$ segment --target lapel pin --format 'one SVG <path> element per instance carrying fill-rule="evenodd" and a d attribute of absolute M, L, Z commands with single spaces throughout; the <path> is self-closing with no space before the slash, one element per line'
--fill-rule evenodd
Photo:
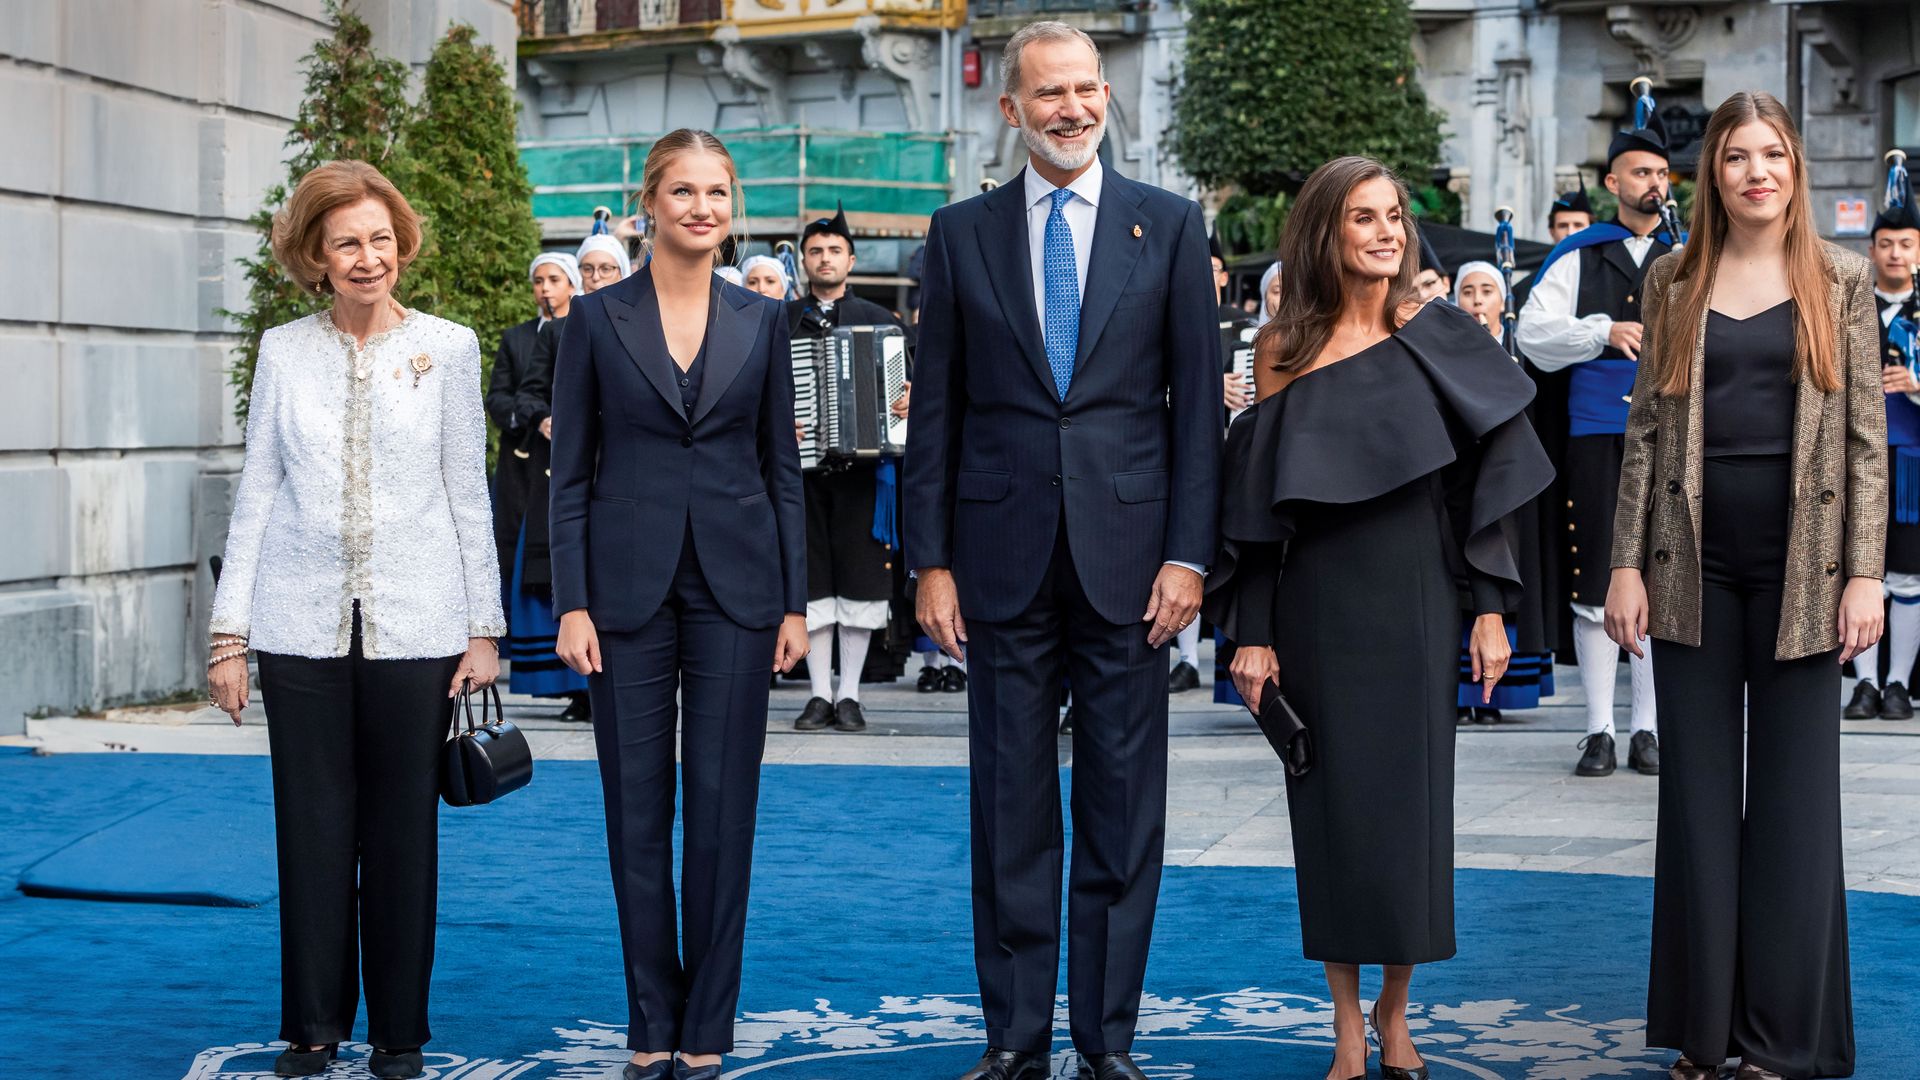
<path fill-rule="evenodd" d="M 1143 234 L 1142 226 L 1135 224 L 1132 229 L 1132 235 L 1136 238 L 1140 238 Z"/>

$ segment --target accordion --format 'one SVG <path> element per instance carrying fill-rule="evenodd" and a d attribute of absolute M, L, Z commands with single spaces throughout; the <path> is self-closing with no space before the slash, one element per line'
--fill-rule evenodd
<path fill-rule="evenodd" d="M 1251 323 L 1237 320 L 1220 323 L 1222 356 L 1226 374 L 1239 377 L 1243 381 L 1248 400 L 1252 401 L 1255 395 L 1254 364 L 1254 339 L 1258 329 Z"/>
<path fill-rule="evenodd" d="M 801 428 L 800 456 L 803 469 L 811 471 L 854 460 L 888 458 L 904 455 L 906 443 L 906 419 L 893 415 L 889 406 L 903 394 L 908 376 L 905 332 L 892 325 L 839 326 L 820 336 L 795 337 L 791 344 L 795 397 L 795 416 Z"/>

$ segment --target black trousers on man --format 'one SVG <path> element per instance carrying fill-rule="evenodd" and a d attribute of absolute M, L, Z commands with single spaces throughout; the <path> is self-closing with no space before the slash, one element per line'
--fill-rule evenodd
<path fill-rule="evenodd" d="M 357 614 L 349 656 L 323 659 L 260 653 L 259 669 L 270 744 L 278 862 L 283 996 L 281 1038 L 296 1044 L 319 1045 L 350 1040 L 363 969 L 370 1044 L 387 1049 L 415 1048 L 429 1041 L 428 998 L 435 943 L 440 755 L 451 721 L 449 689 L 461 656 L 427 659 L 365 659 Z"/>
<path fill-rule="evenodd" d="M 1167 774 L 1168 666 L 1164 649 L 1147 645 L 1148 623 L 1110 624 L 1093 609 L 1074 567 L 1062 524 L 1042 586 L 1025 612 L 1005 622 L 968 622 L 974 943 L 989 1045 L 1035 1053 L 1051 1046 L 1058 965 L 1063 844 L 1057 740 L 1062 679 L 1071 681 L 1074 704 L 1072 810 L 1074 829 L 1068 912 L 1068 990 L 1071 1038 L 1083 1055 L 1127 1051 L 1132 1045 L 1162 870 Z"/>
<path fill-rule="evenodd" d="M 599 632 L 604 671 L 588 680 L 605 802 L 609 849 L 630 1006 L 628 1046 L 635 1051 L 731 1052 L 740 981 L 757 804 L 776 627 L 744 628 L 726 616 L 708 585 L 688 534 L 669 594 L 658 613 L 637 632 Z M 685 781 L 680 913 L 676 922 L 673 868 L 676 721 L 681 732 L 680 768 Z"/>
<path fill-rule="evenodd" d="M 1700 647 L 1656 641 L 1655 686 L 1663 726 L 1647 1042 L 1679 1050 L 1698 1065 L 1720 1064 L 1732 1056 L 1796 1078 L 1850 1076 L 1854 1057 L 1840 823 L 1838 665 L 1832 652 L 1784 662 L 1774 660 L 1786 556 L 1790 470 L 1784 456 L 1706 459 L 1702 545 L 1703 603 Z"/>

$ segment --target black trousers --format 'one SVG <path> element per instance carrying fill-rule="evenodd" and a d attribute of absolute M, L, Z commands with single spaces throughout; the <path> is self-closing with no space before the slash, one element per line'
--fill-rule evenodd
<path fill-rule="evenodd" d="M 603 672 L 588 679 L 605 802 L 609 850 L 630 1007 L 628 1048 L 647 1052 L 725 1053 L 731 1051 L 740 980 L 756 814 L 776 628 L 742 628 L 723 612 L 706 582 L 689 535 L 666 602 L 649 623 L 635 632 L 600 632 Z M 676 719 L 681 731 L 681 771 L 685 781 L 679 927 L 676 922 L 673 870 Z"/>
<path fill-rule="evenodd" d="M 281 1038 L 295 1044 L 323 1044 L 350 1040 L 363 969 L 370 1044 L 389 1049 L 420 1046 L 429 1041 L 428 1000 L 435 941 L 440 753 L 449 729 L 452 705 L 447 694 L 461 657 L 368 660 L 362 656 L 358 616 L 348 657 L 320 659 L 260 653 L 259 668 L 270 743 L 280 893 L 283 1011 Z"/>
<path fill-rule="evenodd" d="M 1850 1076 L 1854 1058 L 1840 824 L 1838 701 L 1839 667 L 1833 652 L 1786 662 L 1774 660 L 1786 552 L 1790 466 L 1783 456 L 1707 459 L 1703 504 L 1703 614 L 1701 647 L 1655 642 L 1655 688 L 1663 726 L 1647 1042 L 1678 1050 L 1698 1064 L 1716 1064 L 1735 1056 L 1793 1078 Z"/>
<path fill-rule="evenodd" d="M 1111 624 L 1098 615 L 1084 593 L 1065 540 L 1064 522 L 1040 590 L 1026 612 L 1004 622 L 972 621 L 968 625 L 974 950 L 990 1046 L 1032 1052 L 1050 1048 L 1059 959 L 1063 839 L 1056 732 L 1063 675 L 1071 682 L 1074 704 L 1072 810 L 1074 829 L 1069 902 L 1068 996 L 1072 1039 L 1083 1054 L 1127 1051 L 1132 1045 L 1162 870 L 1167 775 L 1168 669 L 1165 648 L 1148 647 L 1146 623 Z"/>

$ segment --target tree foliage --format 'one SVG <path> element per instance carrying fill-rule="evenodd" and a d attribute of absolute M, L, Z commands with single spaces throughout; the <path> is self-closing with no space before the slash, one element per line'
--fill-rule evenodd
<path fill-rule="evenodd" d="M 1426 181 L 1440 156 L 1442 114 L 1430 107 L 1417 81 L 1412 46 L 1414 27 L 1408 0 L 1189 0 L 1186 47 L 1167 147 L 1186 173 L 1210 188 L 1235 187 L 1255 196 L 1297 192 L 1310 172 L 1324 162 L 1349 153 L 1376 157 L 1417 186 Z"/>
<path fill-rule="evenodd" d="M 302 64 L 306 79 L 303 103 L 285 143 L 290 151 L 287 181 L 268 190 L 261 208 L 248 221 L 262 236 L 256 255 L 238 260 L 249 286 L 245 310 L 220 312 L 238 323 L 241 339 L 229 370 L 229 382 L 235 389 L 235 414 L 244 424 L 261 338 L 267 329 L 324 308 L 326 301 L 308 288 L 290 280 L 273 258 L 269 241 L 273 214 L 281 208 L 298 178 L 325 161 L 343 158 L 363 159 L 391 173 L 410 108 L 405 95 L 409 74 L 406 64 L 380 55 L 373 49 L 371 27 L 336 0 L 328 0 L 327 9 L 335 27 L 333 35 L 320 41 Z"/>

